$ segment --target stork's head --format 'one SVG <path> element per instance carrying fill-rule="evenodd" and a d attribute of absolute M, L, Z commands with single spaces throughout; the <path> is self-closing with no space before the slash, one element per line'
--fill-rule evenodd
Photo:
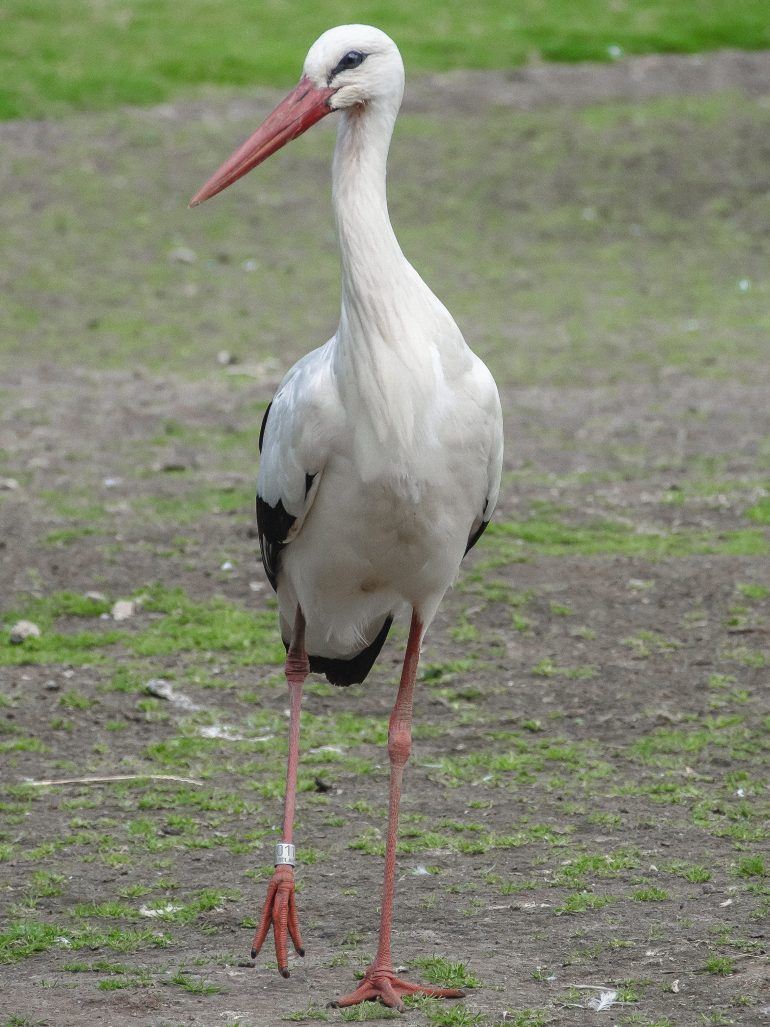
<path fill-rule="evenodd" d="M 330 29 L 318 38 L 307 54 L 300 82 L 274 110 L 256 132 L 223 164 L 190 201 L 190 207 L 195 206 L 219 193 L 323 117 L 338 110 L 365 108 L 368 104 L 385 103 L 397 109 L 403 93 L 404 71 L 400 54 L 394 42 L 381 30 L 367 25 L 346 25 Z"/>

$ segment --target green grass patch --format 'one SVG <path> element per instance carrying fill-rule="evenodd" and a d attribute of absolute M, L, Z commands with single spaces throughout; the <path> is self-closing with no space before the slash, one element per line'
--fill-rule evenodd
<path fill-rule="evenodd" d="M 636 889 L 631 895 L 632 900 L 640 902 L 658 902 L 667 900 L 669 896 L 667 892 L 660 888 L 652 886 Z"/>
<path fill-rule="evenodd" d="M 580 891 L 570 894 L 561 906 L 557 907 L 556 912 L 560 914 L 576 915 L 605 907 L 613 901 L 610 896 L 604 896 L 584 891 Z"/>
<path fill-rule="evenodd" d="M 222 993 L 224 989 L 219 986 L 207 982 L 186 972 L 180 970 L 169 979 L 169 983 L 178 986 L 188 993 L 198 995 L 210 995 Z"/>
<path fill-rule="evenodd" d="M 145 498 L 141 504 L 161 518 L 173 520 L 177 525 L 197 523 L 203 515 L 230 514 L 240 513 L 245 517 L 252 518 L 254 508 L 254 488 L 208 488 L 187 489 L 181 488 L 175 495 L 152 495 Z"/>
<path fill-rule="evenodd" d="M 612 852 L 599 854 L 582 854 L 570 860 L 561 866 L 555 875 L 553 883 L 557 885 L 565 885 L 573 888 L 585 886 L 588 878 L 611 878 L 618 877 L 623 871 L 633 869 L 639 866 L 639 856 L 637 850 L 625 849 L 619 849 Z"/>
<path fill-rule="evenodd" d="M 708 973 L 719 976 L 726 976 L 731 975 L 736 970 L 732 959 L 726 956 L 714 955 L 707 959 L 702 969 Z"/>
<path fill-rule="evenodd" d="M 278 9 L 237 0 L 223 7 L 192 0 L 182 9 L 167 0 L 135 0 L 126 8 L 93 6 L 84 0 L 67 0 L 63 7 L 31 6 L 24 0 L 7 0 L 4 36 L 0 54 L 0 118 L 41 117 L 69 108 L 104 109 L 120 105 L 157 103 L 198 86 L 287 84 L 298 78 L 306 49 L 323 30 L 338 23 L 370 21 L 392 34 L 401 47 L 409 71 L 460 68 L 509 68 L 536 55 L 547 60 L 609 60 L 627 53 L 670 51 L 691 53 L 721 47 L 760 48 L 770 46 L 770 31 L 762 4 L 754 0 L 715 0 L 707 6 L 691 0 L 672 6 L 661 0 L 651 0 L 643 7 L 614 5 L 598 0 L 579 5 L 560 0 L 545 6 L 534 0 L 522 0 L 513 8 L 502 0 L 491 0 L 473 11 L 457 1 L 416 5 L 398 0 L 385 7 L 374 0 L 338 3 L 322 0 L 286 19 Z"/>
<path fill-rule="evenodd" d="M 596 668 L 588 665 L 584 665 L 575 667 L 567 667 L 556 665 L 551 658 L 545 657 L 531 668 L 531 673 L 536 676 L 547 677 L 561 677 L 576 680 L 586 680 L 595 677 L 597 673 Z"/>
<path fill-rule="evenodd" d="M 71 950 L 105 948 L 120 952 L 130 952 L 147 945 L 164 947 L 170 943 L 168 936 L 154 928 L 123 929 L 119 928 L 104 931 L 88 928 L 70 929 L 64 926 L 32 920 L 24 919 L 10 923 L 0 934 L 0 963 L 13 963 L 52 948 L 61 947 Z"/>
<path fill-rule="evenodd" d="M 746 516 L 751 519 L 761 524 L 770 525 L 770 495 L 761 499 L 746 511 Z"/>
<path fill-rule="evenodd" d="M 711 871 L 699 864 L 691 864 L 681 861 L 675 861 L 663 868 L 668 872 L 683 878 L 691 883 L 705 883 L 711 880 L 713 875 Z"/>
<path fill-rule="evenodd" d="M 576 555 L 623 555 L 653 559 L 709 554 L 740 555 L 761 555 L 768 552 L 768 542 L 761 530 L 742 529 L 718 533 L 685 530 L 652 532 L 639 530 L 624 522 L 598 521 L 578 526 L 551 519 L 531 518 L 520 522 L 492 522 L 485 534 L 492 543 L 492 555 L 486 554 L 485 565 L 494 566 L 518 560 L 529 551 L 551 556 Z"/>
<path fill-rule="evenodd" d="M 435 985 L 450 988 L 477 988 L 481 986 L 480 980 L 462 963 L 454 963 L 440 956 L 434 956 L 429 958 L 417 959 L 416 964 L 420 969 L 426 981 Z"/>
<path fill-rule="evenodd" d="M 220 598 L 197 602 L 188 598 L 181 589 L 168 589 L 155 585 L 144 595 L 143 608 L 149 612 L 164 613 L 164 617 L 155 621 L 143 632 L 130 638 L 127 643 L 136 654 L 142 656 L 156 656 L 188 650 L 231 651 L 241 662 L 282 664 L 285 655 L 276 627 L 275 615 L 271 610 L 254 613 Z"/>
<path fill-rule="evenodd" d="M 745 718 L 738 714 L 702 718 L 701 725 L 688 728 L 658 728 L 637 740 L 630 748 L 631 753 L 646 763 L 666 765 L 674 765 L 684 757 L 707 756 L 709 752 L 724 754 L 726 750 L 735 760 L 750 758 L 770 749 L 770 742 L 761 726 L 746 722 Z"/>
<path fill-rule="evenodd" d="M 285 655 L 276 627 L 275 613 L 270 610 L 252 612 L 220 597 L 199 601 L 192 600 L 180 589 L 170 589 L 155 585 L 142 592 L 142 609 L 147 612 L 165 614 L 139 630 L 134 622 L 125 628 L 69 633 L 53 629 L 61 617 L 98 617 L 104 610 L 104 604 L 69 593 L 58 593 L 40 600 L 33 600 L 21 610 L 6 616 L 9 622 L 20 617 L 36 621 L 43 630 L 40 638 L 27 638 L 21 645 L 12 645 L 7 637 L 0 641 L 0 664 L 95 663 L 105 659 L 103 649 L 120 644 L 137 656 L 154 657 L 192 650 L 228 652 L 237 662 L 282 664 Z M 116 675 L 121 679 L 115 687 L 124 691 L 122 682 L 132 682 L 131 671 L 125 669 Z"/>
<path fill-rule="evenodd" d="M 759 855 L 743 857 L 739 862 L 736 869 L 736 873 L 740 876 L 745 878 L 762 877 L 768 876 L 770 872 L 763 858 Z"/>

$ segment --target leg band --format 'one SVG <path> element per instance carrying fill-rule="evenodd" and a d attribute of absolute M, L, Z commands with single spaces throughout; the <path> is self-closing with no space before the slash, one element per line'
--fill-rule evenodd
<path fill-rule="evenodd" d="M 275 853 L 274 866 L 286 865 L 296 866 L 295 846 L 290 843 L 278 842 L 275 846 Z"/>

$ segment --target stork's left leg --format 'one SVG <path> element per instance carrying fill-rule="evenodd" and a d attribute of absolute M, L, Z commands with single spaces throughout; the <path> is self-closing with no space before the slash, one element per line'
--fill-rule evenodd
<path fill-rule="evenodd" d="M 448 998 L 463 997 L 465 993 L 457 989 L 444 989 L 420 986 L 395 977 L 391 954 L 391 938 L 400 798 L 404 768 L 410 754 L 413 699 L 423 628 L 417 614 L 413 612 L 399 690 L 389 723 L 388 751 L 391 768 L 389 800 L 389 817 L 378 951 L 374 961 L 368 968 L 361 984 L 355 991 L 336 1000 L 333 1005 L 341 1007 L 378 999 L 387 1006 L 403 1010 L 402 997 L 406 994 L 426 994 L 431 996 Z"/>
<path fill-rule="evenodd" d="M 272 923 L 279 971 L 284 978 L 289 978 L 287 931 L 298 954 L 304 956 L 295 898 L 293 828 L 295 810 L 299 747 L 300 708 L 304 682 L 309 672 L 309 662 L 305 648 L 305 618 L 298 604 L 292 638 L 286 657 L 285 671 L 290 697 L 290 723 L 282 843 L 277 847 L 275 872 L 269 885 L 261 919 L 254 936 L 251 954 L 254 959 L 262 947 Z"/>

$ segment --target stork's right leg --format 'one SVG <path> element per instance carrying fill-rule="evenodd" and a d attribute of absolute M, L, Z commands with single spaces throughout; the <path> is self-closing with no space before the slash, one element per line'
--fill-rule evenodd
<path fill-rule="evenodd" d="M 391 953 L 391 940 L 400 798 L 404 768 L 411 751 L 411 728 L 413 699 L 423 628 L 417 613 L 413 612 L 400 685 L 389 723 L 388 750 L 391 769 L 389 801 L 389 816 L 378 950 L 374 961 L 367 970 L 363 980 L 356 990 L 336 1000 L 332 1005 L 341 1007 L 379 999 L 385 1005 L 403 1010 L 402 997 L 409 994 L 419 994 L 448 998 L 464 997 L 465 993 L 458 989 L 445 989 L 422 986 L 398 978 L 394 971 Z"/>
<path fill-rule="evenodd" d="M 299 732 L 301 699 L 304 682 L 309 672 L 309 663 L 305 647 L 305 619 L 298 605 L 291 643 L 286 657 L 285 672 L 290 695 L 290 725 L 282 843 L 276 847 L 276 868 L 269 886 L 260 922 L 253 938 L 251 956 L 255 958 L 264 943 L 272 923 L 279 971 L 284 978 L 289 978 L 287 931 L 298 954 L 304 956 L 295 898 L 293 828 L 296 799 L 296 788 L 299 753 Z"/>

